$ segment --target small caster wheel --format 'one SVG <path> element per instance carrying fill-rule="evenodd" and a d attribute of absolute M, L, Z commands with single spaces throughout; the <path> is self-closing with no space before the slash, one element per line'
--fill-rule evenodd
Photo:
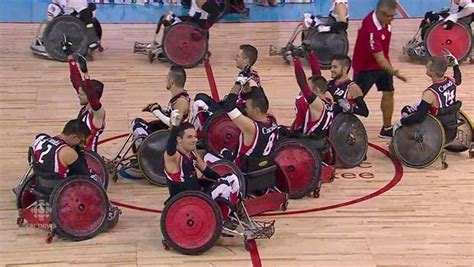
<path fill-rule="evenodd" d="M 246 251 L 250 251 L 251 250 L 251 246 L 246 238 L 244 241 L 244 246 Z"/>
<path fill-rule="evenodd" d="M 335 176 L 333 175 L 332 174 L 328 181 L 328 183 L 332 183 L 335 179 Z"/>
<path fill-rule="evenodd" d="M 118 179 L 118 174 L 115 172 L 112 177 L 113 181 L 116 183 Z"/>
<path fill-rule="evenodd" d="M 50 234 L 49 233 L 45 241 L 47 244 L 51 244 L 53 240 L 54 235 Z"/>
<path fill-rule="evenodd" d="M 281 209 L 284 211 L 286 211 L 289 203 L 287 200 L 284 204 L 283 203 Z"/>
<path fill-rule="evenodd" d="M 319 198 L 320 196 L 320 190 L 319 189 L 314 191 L 313 192 L 313 198 Z"/>
<path fill-rule="evenodd" d="M 20 217 L 18 217 L 17 220 L 17 225 L 21 227 L 22 225 L 23 227 L 24 219 L 25 218 Z"/>
<path fill-rule="evenodd" d="M 474 151 L 469 151 L 469 157 L 470 159 L 474 158 Z"/>
<path fill-rule="evenodd" d="M 443 170 L 447 169 L 449 165 L 447 164 L 449 163 L 443 162 L 442 163 L 442 168 Z"/>
<path fill-rule="evenodd" d="M 150 52 L 149 54 L 148 52 L 148 59 L 150 64 L 153 63 L 155 56 L 155 54 Z"/>
<path fill-rule="evenodd" d="M 98 51 L 101 52 L 103 52 L 105 50 L 100 44 L 98 47 Z"/>
<path fill-rule="evenodd" d="M 166 240 L 162 240 L 162 244 L 164 249 L 168 251 L 170 250 L 170 246 Z"/>

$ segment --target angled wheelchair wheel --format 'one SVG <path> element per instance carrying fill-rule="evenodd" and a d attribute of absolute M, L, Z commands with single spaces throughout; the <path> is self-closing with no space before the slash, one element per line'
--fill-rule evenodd
<path fill-rule="evenodd" d="M 393 151 L 403 164 L 409 167 L 416 168 L 423 168 L 429 166 L 437 160 L 443 149 L 445 141 L 445 136 L 444 129 L 438 119 L 429 114 L 426 117 L 422 123 L 400 127 L 395 133 L 391 144 Z"/>
<path fill-rule="evenodd" d="M 355 115 L 347 113 L 339 113 L 334 119 L 329 131 L 329 138 L 331 141 L 332 146 L 336 154 L 336 160 L 347 168 L 352 168 L 360 165 L 365 158 L 368 148 L 368 137 L 364 125 Z"/>
<path fill-rule="evenodd" d="M 22 209 L 26 208 L 32 204 L 37 200 L 37 198 L 33 191 L 36 185 L 35 179 L 34 178 L 34 174 L 30 174 L 23 183 L 20 187 L 18 194 L 16 197 L 16 201 L 17 209 Z"/>
<path fill-rule="evenodd" d="M 62 181 L 53 191 L 50 198 L 51 211 L 51 221 L 57 233 L 65 238 L 69 240 L 78 241 L 89 239 L 104 231 L 107 222 L 107 218 L 109 207 L 109 202 L 105 191 L 100 184 L 88 177 L 84 176 L 72 176 Z"/>
<path fill-rule="evenodd" d="M 92 176 L 93 175 L 97 178 L 97 182 L 102 185 L 105 191 L 107 190 L 109 182 L 109 178 L 108 176 L 109 172 L 107 166 L 101 156 L 96 152 L 87 150 L 83 150 L 84 155 L 89 169 Z"/>
<path fill-rule="evenodd" d="M 474 125 L 472 121 L 464 111 L 460 110 L 459 117 L 459 122 L 462 123 L 460 126 L 458 126 L 456 138 L 449 144 L 444 148 L 447 150 L 453 152 L 462 152 L 466 151 L 470 148 L 470 144 L 474 141 L 474 137 L 473 132 Z"/>
<path fill-rule="evenodd" d="M 47 24 L 43 34 L 43 40 L 47 53 L 54 59 L 60 61 L 67 61 L 67 57 L 62 50 L 63 35 L 66 35 L 68 41 L 72 42 L 72 51 L 77 52 L 83 55 L 86 55 L 88 48 L 88 44 L 89 44 L 86 31 L 87 31 L 85 24 L 78 18 L 68 15 L 64 15 L 53 19 L 52 21 Z"/>
<path fill-rule="evenodd" d="M 203 140 L 207 150 L 217 156 L 224 148 L 231 150 L 235 155 L 237 151 L 239 143 L 239 137 L 241 132 L 238 128 L 232 121 L 225 112 L 215 112 L 211 117 L 206 123 L 203 129 Z"/>
<path fill-rule="evenodd" d="M 277 187 L 285 188 L 285 184 L 288 183 L 289 198 L 298 199 L 303 197 L 314 191 L 320 184 L 322 167 L 322 163 L 317 153 L 312 152 L 310 148 L 298 141 L 283 141 L 276 146 L 273 153 L 275 162 L 278 167 L 276 174 Z"/>
<path fill-rule="evenodd" d="M 162 43 L 163 47 L 163 52 L 171 63 L 187 68 L 192 68 L 202 62 L 208 51 L 208 38 L 207 33 L 202 30 L 195 24 L 187 22 L 182 22 L 173 25 L 167 28 L 164 34 Z"/>
<path fill-rule="evenodd" d="M 219 206 L 212 200 L 210 196 L 202 192 L 196 191 L 186 191 L 173 196 L 166 205 L 161 216 L 161 230 L 164 238 L 171 247 L 181 253 L 191 255 L 196 255 L 204 253 L 213 247 L 221 235 L 222 229 L 222 215 Z"/>
<path fill-rule="evenodd" d="M 426 50 L 430 56 L 438 56 L 443 57 L 443 50 L 446 49 L 450 51 L 459 61 L 465 60 L 469 55 L 472 48 L 472 34 L 469 26 L 461 22 L 456 23 L 452 29 L 448 30 L 444 29 L 444 21 L 440 21 L 435 23 L 427 30 L 425 38 L 425 44 Z"/>
<path fill-rule="evenodd" d="M 235 174 L 239 180 L 240 192 L 243 197 L 245 197 L 246 193 L 246 182 L 244 177 L 240 169 L 232 162 L 228 160 L 222 159 L 217 161 L 210 164 L 209 167 L 220 175 L 224 175 L 230 173 Z"/>
<path fill-rule="evenodd" d="M 140 169 L 144 175 L 146 179 L 150 181 L 153 184 L 160 186 L 167 186 L 167 180 L 166 176 L 164 172 L 164 160 L 163 156 L 166 149 L 166 146 L 170 131 L 168 130 L 160 130 L 153 133 L 146 138 L 140 147 L 137 156 L 138 161 Z"/>
<path fill-rule="evenodd" d="M 310 47 L 313 52 L 317 55 L 320 65 L 321 69 L 329 69 L 331 66 L 332 59 L 335 55 L 340 54 L 347 55 L 349 47 L 349 42 L 347 37 L 347 33 L 343 32 L 331 33 L 333 32 L 318 32 L 316 28 L 312 28 L 308 33 L 305 38 L 310 41 Z"/>
<path fill-rule="evenodd" d="M 231 0 L 212 0 L 217 4 L 219 11 L 219 15 L 218 15 L 216 20 L 218 21 L 220 20 L 231 11 Z"/>

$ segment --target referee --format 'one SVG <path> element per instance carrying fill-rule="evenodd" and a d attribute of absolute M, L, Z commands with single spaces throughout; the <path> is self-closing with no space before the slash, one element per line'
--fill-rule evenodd
<path fill-rule="evenodd" d="M 394 96 L 393 75 L 406 83 L 406 78 L 396 69 L 390 64 L 389 52 L 391 37 L 391 24 L 397 12 L 397 0 L 379 0 L 375 10 L 370 12 L 364 19 L 358 33 L 354 50 L 353 58 L 354 80 L 362 90 L 365 96 L 369 91 L 371 87 L 375 84 L 378 91 L 382 91 L 381 109 L 383 116 L 383 126 L 379 134 L 381 138 L 392 138 L 392 128 L 391 121 L 394 108 Z"/>

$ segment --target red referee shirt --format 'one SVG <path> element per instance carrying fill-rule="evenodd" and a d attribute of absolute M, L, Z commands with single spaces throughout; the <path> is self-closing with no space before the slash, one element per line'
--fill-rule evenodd
<path fill-rule="evenodd" d="M 381 70 L 381 68 L 376 61 L 373 55 L 375 53 L 383 51 L 385 58 L 390 61 L 389 56 L 389 51 L 391 36 L 391 25 L 389 24 L 384 27 L 382 25 L 376 17 L 375 11 L 371 11 L 364 19 L 358 31 L 353 57 L 353 64 L 354 73 L 371 70 Z"/>

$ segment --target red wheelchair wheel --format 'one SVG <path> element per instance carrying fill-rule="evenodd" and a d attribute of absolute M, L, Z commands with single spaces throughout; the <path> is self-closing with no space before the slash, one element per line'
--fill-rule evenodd
<path fill-rule="evenodd" d="M 303 197 L 314 191 L 320 184 L 322 165 L 320 158 L 301 142 L 295 141 L 283 141 L 277 145 L 274 152 L 275 162 L 278 167 L 279 167 L 276 172 L 277 188 L 285 188 L 287 182 L 288 183 L 289 197 L 293 199 L 298 199 Z"/>
<path fill-rule="evenodd" d="M 109 172 L 104 161 L 101 156 L 97 153 L 92 151 L 84 150 L 83 151 L 84 155 L 87 163 L 87 165 L 92 175 L 96 174 L 97 182 L 103 186 L 104 190 L 107 190 L 109 182 Z"/>
<path fill-rule="evenodd" d="M 166 30 L 163 36 L 163 50 L 166 56 L 173 64 L 181 66 L 185 68 L 191 68 L 196 66 L 203 60 L 207 53 L 208 49 L 208 35 L 196 25 L 188 22 L 182 22 L 171 26 Z"/>
<path fill-rule="evenodd" d="M 164 208 L 161 218 L 161 230 L 164 238 L 171 247 L 181 253 L 191 255 L 201 254 L 212 248 L 218 239 L 222 231 L 222 214 L 217 204 L 209 196 L 202 192 L 196 191 L 186 191 L 173 196 Z"/>
<path fill-rule="evenodd" d="M 443 57 L 443 50 L 446 49 L 450 51 L 459 61 L 466 59 L 469 55 L 472 48 L 472 35 L 470 30 L 468 26 L 463 23 L 456 23 L 451 30 L 445 30 L 443 21 L 439 21 L 431 26 L 427 31 L 425 39 L 425 44 L 427 52 L 432 56 L 438 56 Z"/>
<path fill-rule="evenodd" d="M 238 128 L 232 121 L 225 112 L 218 112 L 212 115 L 212 116 L 206 124 L 203 129 L 203 140 L 207 150 L 217 156 L 224 148 L 231 150 L 235 155 L 237 151 L 239 143 L 239 137 L 241 132 Z"/>
<path fill-rule="evenodd" d="M 22 209 L 26 208 L 32 204 L 37 200 L 36 196 L 33 192 L 34 188 L 36 184 L 34 178 L 35 178 L 34 174 L 31 174 L 23 183 L 20 187 L 16 200 L 17 209 Z"/>
<path fill-rule="evenodd" d="M 73 176 L 62 181 L 53 191 L 51 195 L 50 202 L 52 211 L 51 214 L 51 220 L 56 227 L 55 229 L 59 234 L 67 239 L 77 241 L 89 239 L 104 231 L 104 227 L 106 223 L 109 206 L 109 202 L 106 194 L 102 186 L 90 178 L 85 176 Z"/>

